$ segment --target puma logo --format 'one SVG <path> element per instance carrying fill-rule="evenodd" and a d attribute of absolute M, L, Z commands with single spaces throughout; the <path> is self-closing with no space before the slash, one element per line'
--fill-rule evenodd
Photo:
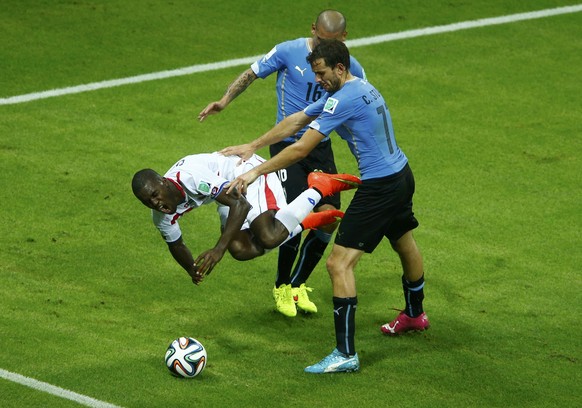
<path fill-rule="evenodd" d="M 338 309 L 334 309 L 334 313 L 339 316 L 339 314 L 340 310 L 344 307 L 342 306 L 341 305 Z"/>
<path fill-rule="evenodd" d="M 300 69 L 300 67 L 296 65 L 295 68 L 297 70 L 301 73 L 302 77 L 304 76 L 304 72 L 305 72 L 307 68 L 302 69 L 304 70 Z"/>
<path fill-rule="evenodd" d="M 399 320 L 396 320 L 392 326 L 390 323 L 389 323 L 383 326 L 389 331 L 389 332 L 395 334 L 396 332 L 396 328 L 399 324 L 400 323 Z"/>

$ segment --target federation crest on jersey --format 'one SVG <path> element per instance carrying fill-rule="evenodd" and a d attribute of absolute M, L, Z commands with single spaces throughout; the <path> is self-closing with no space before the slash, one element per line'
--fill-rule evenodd
<path fill-rule="evenodd" d="M 324 112 L 329 112 L 327 113 L 333 114 L 339 102 L 340 101 L 334 98 L 330 97 L 327 100 L 323 109 Z"/>

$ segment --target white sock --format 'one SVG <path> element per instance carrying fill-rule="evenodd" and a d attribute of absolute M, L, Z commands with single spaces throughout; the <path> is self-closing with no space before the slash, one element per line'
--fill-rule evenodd
<path fill-rule="evenodd" d="M 320 194 L 315 189 L 308 189 L 303 192 L 294 200 L 276 213 L 275 218 L 281 222 L 294 237 L 296 227 L 298 227 L 302 220 L 313 210 L 315 206 L 322 198 Z"/>

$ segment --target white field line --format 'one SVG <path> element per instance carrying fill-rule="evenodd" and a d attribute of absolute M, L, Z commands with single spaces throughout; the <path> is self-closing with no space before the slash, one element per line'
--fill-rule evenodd
<path fill-rule="evenodd" d="M 79 404 L 94 408 L 121 408 L 118 406 L 108 403 L 82 395 L 56 386 L 14 373 L 1 369 L 0 370 L 0 377 L 10 381 L 24 385 L 37 390 L 79 403 Z"/>
<path fill-rule="evenodd" d="M 187 75 L 200 72 L 205 72 L 243 65 L 249 65 L 263 56 L 261 55 L 198 65 L 160 72 L 98 82 L 75 86 L 26 94 L 4 98 L 0 98 L 0 105 L 6 105 L 15 104 L 64 95 L 73 94 L 154 80 Z M 557 15 L 573 13 L 582 11 L 582 4 L 515 14 L 497 17 L 480 19 L 445 25 L 437 26 L 351 40 L 346 41 L 346 45 L 351 48 L 398 40 L 451 32 L 468 29 L 510 23 L 527 20 L 543 18 Z"/>

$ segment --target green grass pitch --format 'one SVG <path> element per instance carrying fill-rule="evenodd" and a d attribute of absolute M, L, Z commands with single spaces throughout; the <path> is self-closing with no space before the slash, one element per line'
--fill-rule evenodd
<path fill-rule="evenodd" d="M 582 405 L 581 344 L 582 185 L 580 181 L 582 149 L 582 12 L 352 48 L 372 83 L 383 93 L 391 109 L 397 140 L 409 158 L 417 183 L 415 210 L 421 224 L 415 235 L 425 258 L 427 281 L 425 307 L 433 325 L 429 331 L 395 338 L 383 337 L 378 329 L 403 306 L 398 259 L 386 243 L 362 259 L 356 272 L 359 300 L 356 343 L 363 369 L 356 374 L 309 376 L 302 369 L 330 352 L 334 345 L 331 286 L 322 261 L 309 281 L 319 314 L 288 319 L 274 311 L 271 293 L 276 267 L 276 253 L 243 264 L 227 256 L 201 286 L 196 287 L 174 261 L 150 221 L 149 212 L 131 195 L 130 180 L 135 171 L 147 166 L 163 171 L 185 154 L 211 151 L 257 137 L 272 126 L 275 116 L 274 77 L 256 83 L 220 115 L 199 123 L 195 118 L 208 102 L 218 99 L 243 66 L 0 107 L 0 181 L 3 210 L 0 225 L 0 368 L 122 407 L 333 407 L 357 405 L 363 407 L 576 407 Z M 235 1 L 5 1 L 0 8 L 0 98 L 263 54 L 280 41 L 309 35 L 310 24 L 321 9 L 333 7 L 346 13 L 350 39 L 577 4 L 567 0 L 472 0 L 327 2 Z M 174 338 L 184 335 L 198 338 L 208 349 L 208 365 L 200 377 L 186 381 L 172 377 L 163 364 L 164 350 Z M 75 407 L 74 402 L 0 378 L 1 407 Z M 214 207 L 206 206 L 183 218 L 185 238 L 195 254 L 207 248 L 218 238 L 218 221 Z M 358 172 L 344 141 L 334 138 L 337 164 L 342 172 Z"/>

